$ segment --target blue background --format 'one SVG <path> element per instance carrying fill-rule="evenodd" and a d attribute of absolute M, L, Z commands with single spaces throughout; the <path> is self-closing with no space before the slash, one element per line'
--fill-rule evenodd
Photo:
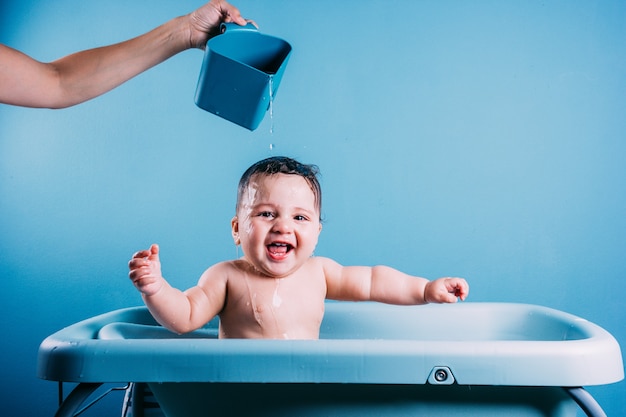
<path fill-rule="evenodd" d="M 251 163 L 271 155 L 287 155 L 321 166 L 325 225 L 315 254 L 330 256 L 345 264 L 385 264 L 428 278 L 451 275 L 465 276 L 471 283 L 470 301 L 502 301 L 540 304 L 573 313 L 603 326 L 626 347 L 626 309 L 623 298 L 626 255 L 626 1 L 435 2 L 388 0 L 336 1 L 240 0 L 235 4 L 265 32 L 288 40 L 294 49 L 274 105 L 274 119 L 267 117 L 253 133 L 196 108 L 193 99 L 203 51 L 186 51 L 96 100 L 65 110 L 29 109 L 0 105 L 0 296 L 2 343 L 0 395 L 5 415 L 51 416 L 56 405 L 56 384 L 36 379 L 36 351 L 42 339 L 64 326 L 99 313 L 142 303 L 127 277 L 127 261 L 133 252 L 157 241 L 161 246 L 164 273 L 174 286 L 189 288 L 208 265 L 238 256 L 229 231 L 239 176 Z M 46 62 L 79 50 L 126 40 L 201 5 L 201 1 L 34 1 L 4 1 L 0 7 L 0 41 Z M 611 416 L 626 415 L 626 382 L 589 389 Z M 119 414 L 119 398 L 109 408 Z"/>

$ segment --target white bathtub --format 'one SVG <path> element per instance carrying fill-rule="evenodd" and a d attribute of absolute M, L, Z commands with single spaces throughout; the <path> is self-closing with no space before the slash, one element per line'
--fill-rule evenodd
<path fill-rule="evenodd" d="M 565 416 L 576 415 L 576 405 L 570 395 L 591 415 L 602 415 L 580 390 L 566 390 L 562 388 L 610 384 L 624 379 L 624 371 L 620 349 L 615 339 L 599 326 L 567 313 L 535 305 L 496 303 L 463 303 L 451 305 L 395 306 L 373 303 L 328 302 L 319 340 L 308 341 L 217 339 L 217 319 L 192 334 L 178 336 L 157 325 L 145 307 L 139 307 L 115 311 L 74 324 L 46 338 L 39 349 L 38 377 L 49 380 L 81 383 L 56 415 L 70 415 L 87 394 L 103 382 L 145 382 L 149 385 L 167 416 L 244 415 L 267 416 L 370 415 L 374 416 L 421 415 Z"/>

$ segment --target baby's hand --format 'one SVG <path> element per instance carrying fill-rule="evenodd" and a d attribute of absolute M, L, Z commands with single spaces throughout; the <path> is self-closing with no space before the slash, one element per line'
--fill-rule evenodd
<path fill-rule="evenodd" d="M 449 277 L 445 278 L 441 278 L 427 283 L 426 285 L 424 297 L 427 303 L 453 303 L 457 302 L 457 297 L 464 301 L 469 293 L 469 286 L 464 278 L 452 278 Z"/>
<path fill-rule="evenodd" d="M 154 244 L 149 249 L 137 252 L 133 256 L 129 263 L 129 276 L 136 288 L 142 293 L 149 296 L 155 294 L 163 287 L 164 279 L 161 274 L 160 260 L 158 255 L 159 249 L 158 245 Z"/>

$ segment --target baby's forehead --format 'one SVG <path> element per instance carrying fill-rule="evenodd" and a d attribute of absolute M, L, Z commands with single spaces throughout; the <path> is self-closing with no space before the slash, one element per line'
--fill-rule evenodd
<path fill-rule="evenodd" d="M 247 186 L 242 190 L 239 203 L 250 204 L 258 203 L 266 198 L 270 198 L 281 191 L 288 192 L 292 192 L 303 195 L 310 195 L 317 210 L 318 202 L 316 194 L 306 178 L 299 175 L 278 173 L 274 174 L 258 173 L 251 176 Z"/>

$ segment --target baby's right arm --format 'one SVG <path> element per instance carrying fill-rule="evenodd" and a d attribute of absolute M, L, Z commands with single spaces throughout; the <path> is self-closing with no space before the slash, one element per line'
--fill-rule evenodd
<path fill-rule="evenodd" d="M 159 245 L 153 244 L 149 249 L 135 253 L 129 263 L 129 276 L 134 285 L 142 294 L 142 298 L 153 316 L 161 325 L 177 333 L 186 333 L 198 329 L 216 315 L 222 307 L 223 303 L 208 301 L 204 291 L 197 286 L 183 292 L 171 286 L 162 276 L 159 255 Z"/>

